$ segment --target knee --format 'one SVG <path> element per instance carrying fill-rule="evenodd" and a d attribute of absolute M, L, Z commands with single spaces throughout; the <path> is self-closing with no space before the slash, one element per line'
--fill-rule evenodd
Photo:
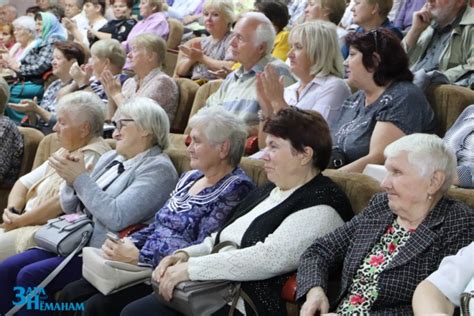
<path fill-rule="evenodd" d="M 16 280 L 16 284 L 20 286 L 27 287 L 32 287 L 36 286 L 41 282 L 42 278 L 38 280 L 39 273 L 32 268 L 33 267 L 26 266 L 22 268 L 21 268 L 17 274 Z"/>

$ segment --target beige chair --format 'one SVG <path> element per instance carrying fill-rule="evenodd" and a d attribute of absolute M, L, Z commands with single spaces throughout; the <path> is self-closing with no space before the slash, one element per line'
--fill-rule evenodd
<path fill-rule="evenodd" d="M 179 20 L 171 18 L 168 18 L 169 29 L 169 33 L 167 43 L 167 47 L 170 49 L 177 49 L 181 42 L 184 30 L 184 26 L 183 25 Z"/>
<path fill-rule="evenodd" d="M 179 89 L 179 101 L 178 106 L 174 120 L 171 125 L 171 132 L 174 133 L 182 134 L 186 127 L 194 100 L 197 90 L 198 92 L 199 85 L 193 81 L 189 79 L 185 78 L 174 78 L 177 84 Z"/>
<path fill-rule="evenodd" d="M 172 77 L 174 76 L 175 68 L 177 63 L 178 53 L 177 51 L 168 49 L 166 53 L 164 62 L 163 67 L 163 72 L 167 74 L 168 76 Z"/>
<path fill-rule="evenodd" d="M 39 145 L 44 136 L 41 132 L 36 129 L 32 128 L 22 127 L 18 127 L 20 132 L 23 136 L 24 144 L 24 152 L 20 169 L 19 173 L 19 177 L 31 171 L 34 159 Z M 10 194 L 11 187 L 6 187 L 0 186 L 0 216 L 2 212 L 3 214 L 3 209 L 7 206 L 8 198 L 9 192 Z M 1 223 L 1 216 L 0 221 Z"/>

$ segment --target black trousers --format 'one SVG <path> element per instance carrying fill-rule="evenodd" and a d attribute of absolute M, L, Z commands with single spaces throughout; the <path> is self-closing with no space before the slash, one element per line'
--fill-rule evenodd
<path fill-rule="evenodd" d="M 69 284 L 58 294 L 56 298 L 58 302 L 86 303 L 84 312 L 60 312 L 56 315 L 67 316 L 72 315 L 76 316 L 80 315 L 93 316 L 107 316 L 120 315 L 122 309 L 130 303 L 144 297 L 153 292 L 151 285 L 142 284 L 136 285 L 106 296 L 99 292 L 96 288 L 83 278 L 82 279 Z"/>

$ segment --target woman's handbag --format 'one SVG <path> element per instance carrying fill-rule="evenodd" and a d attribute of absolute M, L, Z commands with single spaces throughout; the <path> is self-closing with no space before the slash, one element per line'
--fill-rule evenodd
<path fill-rule="evenodd" d="M 142 283 L 150 279 L 152 272 L 151 267 L 143 267 L 136 265 L 110 260 L 103 257 L 101 249 L 90 247 L 85 247 L 82 252 L 83 256 L 82 275 L 89 282 L 98 290 L 105 295 L 111 294 L 119 291 L 131 286 Z"/>
<path fill-rule="evenodd" d="M 62 256 L 66 256 L 73 252 L 79 245 L 86 235 L 87 241 L 91 237 L 93 230 L 93 222 L 84 214 L 68 214 L 57 218 L 49 220 L 47 224 L 40 228 L 35 234 L 34 238 L 37 246 L 42 249 L 55 253 Z"/>
<path fill-rule="evenodd" d="M 166 301 L 159 293 L 159 283 L 152 279 L 152 285 L 157 298 L 163 304 L 187 316 L 204 316 L 211 315 L 219 310 L 227 304 L 233 302 L 228 315 L 232 315 L 235 309 L 239 298 L 243 298 L 246 303 L 253 309 L 254 313 L 259 316 L 255 305 L 247 294 L 241 290 L 239 282 L 234 282 L 226 280 L 198 281 L 186 281 L 178 283 L 173 292 L 173 297 L 170 301 Z M 211 253 L 216 253 L 224 247 L 231 246 L 239 248 L 237 244 L 229 241 L 224 241 L 215 246 Z"/>

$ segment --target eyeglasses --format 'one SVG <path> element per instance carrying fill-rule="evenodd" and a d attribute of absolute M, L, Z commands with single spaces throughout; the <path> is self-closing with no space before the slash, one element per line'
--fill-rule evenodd
<path fill-rule="evenodd" d="M 120 131 L 124 125 L 123 122 L 134 122 L 134 119 L 118 119 L 120 120 L 114 121 L 112 123 L 114 126 L 116 130 Z"/>

